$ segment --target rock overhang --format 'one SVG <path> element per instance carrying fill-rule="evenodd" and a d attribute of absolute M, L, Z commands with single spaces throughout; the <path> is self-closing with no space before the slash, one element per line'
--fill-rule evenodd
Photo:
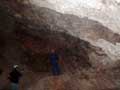
<path fill-rule="evenodd" d="M 118 10 L 119 12 L 119 5 L 116 4 L 118 3 L 111 0 L 108 3 L 107 1 L 101 2 L 101 0 L 98 2 L 95 0 L 90 3 L 87 5 L 88 2 L 86 1 L 82 2 L 81 0 L 79 1 L 75 0 L 74 2 L 72 1 L 66 1 L 68 0 L 62 1 L 56 0 L 52 1 L 48 0 L 43 1 L 33 0 L 29 0 L 29 2 L 26 1 L 26 2 L 19 4 L 15 6 L 14 5 L 12 10 L 14 10 L 15 9 L 15 15 L 16 19 L 18 19 L 25 24 L 30 28 L 39 30 L 40 27 L 45 27 L 50 28 L 49 30 L 57 31 L 61 32 L 65 32 L 71 35 L 79 38 L 89 42 L 93 45 L 98 47 L 102 48 L 109 58 L 109 61 L 107 58 L 107 62 L 111 62 L 119 60 L 120 53 L 119 52 L 119 38 L 120 38 L 119 34 L 119 30 L 115 28 L 120 28 L 117 26 L 115 26 L 114 22 L 116 22 L 118 23 L 119 21 L 118 15 L 119 16 Z M 19 5 L 23 5 L 24 6 L 20 11 Z M 96 7 L 92 4 L 95 4 L 96 1 L 98 7 Z M 112 5 L 113 9 L 112 9 L 109 7 L 107 9 L 107 6 L 110 6 Z M 68 6 L 67 8 L 62 7 L 63 5 Z M 79 5 L 77 4 L 81 4 L 77 7 L 73 6 L 75 5 Z M 16 10 L 15 7 L 19 8 Z M 60 7 L 55 7 L 58 5 Z M 93 5 L 92 7 L 89 5 Z M 110 24 L 110 26 L 108 25 L 107 24 Z M 104 58 L 103 61 L 105 62 Z M 17 3 L 13 3 L 16 4 L 18 4 Z M 118 19 L 118 20 L 118 21 L 115 20 Z M 116 18 L 115 16 L 116 13 Z M 112 28 L 110 27 L 113 26 Z M 98 4 L 99 2 L 99 6 Z"/>

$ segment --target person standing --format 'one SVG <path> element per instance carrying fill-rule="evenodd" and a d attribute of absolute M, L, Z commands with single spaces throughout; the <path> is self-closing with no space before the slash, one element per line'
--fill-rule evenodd
<path fill-rule="evenodd" d="M 57 53 L 56 53 L 54 49 L 52 49 L 50 55 L 50 62 L 52 67 L 52 71 L 53 75 L 60 75 L 60 70 L 61 72 L 59 62 L 59 57 Z"/>
<path fill-rule="evenodd" d="M 14 65 L 13 68 L 14 69 L 10 72 L 9 77 L 9 79 L 11 83 L 11 84 L 10 87 L 11 85 L 11 90 L 19 90 L 19 81 L 22 75 L 20 71 L 18 69 L 18 65 Z"/>
<path fill-rule="evenodd" d="M 1 68 L 0 70 L 0 75 L 1 75 L 3 71 L 2 70 Z"/>

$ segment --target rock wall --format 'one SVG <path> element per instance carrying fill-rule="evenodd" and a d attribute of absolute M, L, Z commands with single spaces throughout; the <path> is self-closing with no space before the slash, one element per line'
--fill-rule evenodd
<path fill-rule="evenodd" d="M 120 82 L 120 69 L 119 64 L 120 66 L 119 57 L 119 42 L 120 36 L 116 29 L 110 29 L 109 25 L 105 25 L 103 18 L 99 20 L 99 16 L 102 17 L 106 17 L 103 13 L 100 15 L 96 14 L 96 9 L 101 11 L 101 3 L 100 6 L 96 0 L 91 1 L 87 0 L 82 1 L 80 0 L 76 3 L 77 0 L 72 1 L 62 0 L 51 0 L 53 1 L 47 0 L 33 0 L 22 2 L 23 0 L 5 0 L 0 3 L 0 46 L 0 66 L 4 71 L 0 78 L 0 89 L 7 90 L 8 84 L 7 76 L 13 64 L 19 64 L 22 69 L 24 75 L 20 83 L 20 89 L 23 90 L 40 90 L 38 89 L 45 90 L 76 90 L 119 90 Z M 51 72 L 49 61 L 49 52 L 51 48 L 55 48 L 61 60 L 60 65 L 61 65 L 62 75 L 55 77 L 50 74 Z M 80 8 L 82 4 L 85 8 L 88 8 L 89 5 L 89 9 L 84 9 L 78 8 L 84 11 L 84 13 L 77 12 L 81 10 L 76 11 L 77 8 L 72 7 L 77 4 L 80 3 Z M 112 20 L 107 17 L 104 21 L 108 20 L 109 22 L 114 21 L 112 16 Z M 109 6 L 109 2 L 113 2 L 110 0 L 108 1 L 102 1 Z M 93 15 L 98 15 L 93 17 L 95 18 L 90 18 L 90 14 Z M 95 6 L 94 1 L 97 2 L 97 7 Z M 69 10 L 74 10 L 75 12 L 71 11 L 71 14 Z M 110 12 L 111 9 L 106 9 Z M 69 2 L 70 6 L 67 8 Z M 107 69 L 111 67 L 113 69 Z M 66 6 L 66 10 L 65 7 L 60 6 Z M 112 25 L 112 27 L 116 24 Z M 57 5 L 57 7 L 54 6 Z M 63 11 L 67 10 L 69 11 Z"/>
<path fill-rule="evenodd" d="M 118 0 L 108 0 L 110 1 L 104 0 L 91 0 L 93 1 L 87 0 L 83 0 L 85 1 L 79 0 L 70 0 L 72 1 L 64 0 L 52 0 L 54 1 L 48 0 L 43 1 L 37 0 L 30 0 L 30 3 L 35 6 L 38 7 L 45 7 L 63 14 L 66 15 L 70 14 L 71 16 L 71 17 L 64 17 L 63 15 L 63 19 L 57 14 L 53 14 L 57 16 L 52 18 L 54 19 L 50 21 L 55 21 L 55 27 L 57 24 L 57 26 L 66 28 L 68 33 L 88 41 L 93 45 L 97 46 L 103 49 L 105 52 L 110 58 L 113 61 L 119 60 L 120 54 L 119 37 L 119 31 L 120 27 L 119 26 L 120 19 L 119 17 L 120 15 L 119 10 L 120 12 L 120 7 L 119 5 L 120 1 Z M 94 23 L 90 21 L 89 23 L 87 19 L 84 19 L 81 26 L 78 18 L 72 18 L 72 15 L 78 16 L 79 17 L 91 19 L 95 21 L 98 21 L 95 23 L 94 21 Z M 46 22 L 49 22 L 51 18 L 53 16 L 45 14 L 46 17 L 45 18 L 49 20 Z M 39 9 L 34 7 L 31 9 L 37 13 L 39 12 Z M 46 11 L 47 10 L 43 10 L 44 14 Z M 39 17 L 38 13 L 37 15 L 36 13 L 35 15 Z M 114 43 L 114 44 L 110 42 L 111 41 L 113 41 Z M 47 12 L 47 13 L 51 14 L 51 12 Z M 110 34 L 110 33 L 114 33 L 115 34 Z M 99 22 L 101 23 L 97 23 L 97 22 Z M 101 27 L 106 27 L 104 28 Z M 114 36 L 114 40 L 113 39 Z M 109 41 L 108 39 L 109 37 Z M 83 24 L 84 23 L 86 24 Z M 116 41 L 117 40 L 119 41 Z M 114 41 L 115 40 L 115 42 Z"/>
<path fill-rule="evenodd" d="M 119 1 L 112 1 L 114 0 L 107 1 L 97 0 L 99 1 L 94 0 L 94 1 L 85 0 L 85 1 L 78 0 L 70 1 L 64 0 L 66 1 L 60 0 L 62 1 L 54 0 L 53 1 L 47 0 L 44 1 L 40 0 L 34 0 L 22 1 L 20 0 L 15 2 L 14 0 L 10 2 L 5 0 L 4 2 L 6 5 L 6 7 L 9 7 L 8 11 L 13 15 L 11 16 L 15 17 L 17 22 L 22 23 L 25 28 L 28 27 L 26 28 L 34 29 L 34 34 L 39 35 L 38 31 L 39 33 L 42 29 L 51 30 L 49 31 L 63 32 L 69 34 L 73 36 L 81 39 L 88 42 L 92 45 L 101 49 L 107 55 L 100 57 L 96 57 L 96 56 L 91 53 L 89 57 L 93 60 L 94 60 L 96 58 L 97 61 L 101 60 L 103 64 L 107 65 L 115 63 L 120 59 L 119 40 L 120 37 L 119 32 L 119 25 L 118 27 L 119 19 L 119 12 L 118 14 L 119 8 Z M 32 34 L 33 30 L 32 30 L 28 32 L 30 33 L 31 32 Z M 20 10 L 19 6 L 22 7 Z M 101 53 L 102 52 L 98 50 L 98 52 L 100 52 Z M 93 55 L 94 57 L 94 59 L 93 59 Z"/>

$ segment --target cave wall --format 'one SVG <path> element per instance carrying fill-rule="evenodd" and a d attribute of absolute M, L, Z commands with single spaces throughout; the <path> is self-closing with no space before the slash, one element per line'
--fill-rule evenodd
<path fill-rule="evenodd" d="M 73 2 L 72 0 L 69 4 L 71 5 L 68 10 L 68 8 L 62 8 L 63 5 L 65 6 L 69 5 L 68 4 L 68 1 L 64 1 L 59 2 L 55 2 L 55 0 L 52 2 L 45 0 L 47 1 L 39 1 L 35 0 L 25 1 L 15 1 L 13 0 L 10 2 L 6 0 L 3 2 L 5 5 L 5 6 L 10 14 L 14 17 L 17 22 L 20 23 L 23 28 L 27 28 L 31 29 L 27 32 L 31 34 L 35 33 L 33 34 L 39 36 L 40 36 L 40 34 L 43 29 L 47 31 L 59 32 L 63 32 L 77 38 L 79 38 L 85 41 L 90 43 L 93 47 L 97 47 L 101 49 L 95 49 L 95 53 L 90 53 L 89 56 L 91 61 L 95 63 L 100 61 L 101 62 L 105 65 L 110 65 L 118 61 L 119 61 L 120 54 L 119 51 L 119 37 L 120 39 L 119 33 L 116 28 L 113 28 L 108 25 L 110 22 L 117 20 L 115 19 L 119 17 L 110 16 L 112 19 L 107 18 L 104 13 L 111 15 L 110 12 L 111 9 L 109 7 L 108 9 L 102 8 L 101 9 L 101 5 L 103 5 L 103 3 L 99 6 L 98 4 L 98 7 L 94 6 L 95 7 L 90 7 L 90 5 L 87 6 L 86 3 L 80 4 L 83 5 L 84 5 L 84 9 L 81 9 L 81 6 L 78 7 L 78 11 L 82 10 L 86 13 L 77 13 L 75 7 L 77 0 Z M 116 5 L 117 2 L 112 2 L 112 0 L 109 2 L 106 1 L 104 7 L 106 7 L 106 6 L 107 2 L 109 4 L 107 6 L 112 5 Z M 96 56 L 96 52 L 101 55 L 103 56 Z M 115 6 L 116 10 L 118 10 L 119 6 Z M 114 13 L 117 13 L 118 16 L 120 14 L 113 10 Z M 56 8 L 55 4 L 56 5 L 57 5 L 59 4 L 60 5 Z M 113 23 L 111 26 L 115 27 Z M 96 15 L 91 15 L 91 13 L 95 14 Z M 108 22 L 108 24 L 104 21 L 105 20 Z M 91 5 L 93 5 L 94 1 L 93 2 Z M 73 6 L 74 6 L 73 9 L 71 7 Z M 75 11 L 68 11 L 71 10 L 73 10 Z M 106 12 L 107 9 L 107 11 L 109 10 L 109 12 Z M 64 4 L 62 5 L 61 2 Z M 83 1 L 78 2 L 79 3 Z M 99 2 L 96 3 L 99 4 Z M 50 6 L 52 5 L 53 7 Z M 21 7 L 23 8 L 18 8 Z M 103 10 L 104 12 L 101 11 Z"/>
<path fill-rule="evenodd" d="M 51 85 L 50 81 L 54 81 L 54 79 L 50 76 L 49 77 L 50 72 L 50 68 L 49 60 L 48 56 L 51 48 L 55 48 L 60 57 L 62 61 L 61 64 L 62 74 L 59 79 L 55 79 L 55 81 L 60 81 L 65 88 L 65 90 L 74 90 L 78 89 L 87 90 L 91 89 L 92 90 L 117 90 L 120 84 L 119 81 L 119 74 L 120 70 L 119 67 L 120 63 L 118 63 L 119 59 L 119 38 L 120 38 L 119 34 L 114 32 L 110 29 L 99 22 L 89 18 L 90 17 L 80 17 L 76 15 L 72 14 L 68 14 L 62 13 L 50 8 L 35 6 L 37 5 L 30 5 L 30 2 L 21 3 L 21 0 L 17 0 L 17 4 L 14 0 L 11 1 L 7 0 L 2 1 L 4 2 L 0 2 L 0 14 L 1 12 L 0 19 L 1 19 L 0 24 L 1 24 L 0 29 L 0 68 L 4 68 L 4 74 L 0 78 L 2 78 L 0 83 L 1 87 L 6 88 L 6 78 L 10 69 L 11 69 L 13 64 L 19 64 L 21 69 L 23 67 L 24 74 L 22 82 L 20 87 L 22 90 L 26 90 L 26 88 L 29 90 L 39 89 L 43 90 Z M 109 69 L 112 65 L 114 67 L 118 66 L 117 68 L 113 68 L 110 72 Z M 39 77 L 39 79 L 35 77 Z"/>

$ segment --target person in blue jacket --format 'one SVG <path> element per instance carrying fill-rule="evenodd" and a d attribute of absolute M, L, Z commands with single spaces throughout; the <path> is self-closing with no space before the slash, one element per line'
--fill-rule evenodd
<path fill-rule="evenodd" d="M 60 73 L 59 58 L 59 57 L 57 53 L 56 53 L 54 49 L 52 49 L 50 55 L 50 62 L 52 66 L 52 71 L 53 75 L 59 75 Z"/>

